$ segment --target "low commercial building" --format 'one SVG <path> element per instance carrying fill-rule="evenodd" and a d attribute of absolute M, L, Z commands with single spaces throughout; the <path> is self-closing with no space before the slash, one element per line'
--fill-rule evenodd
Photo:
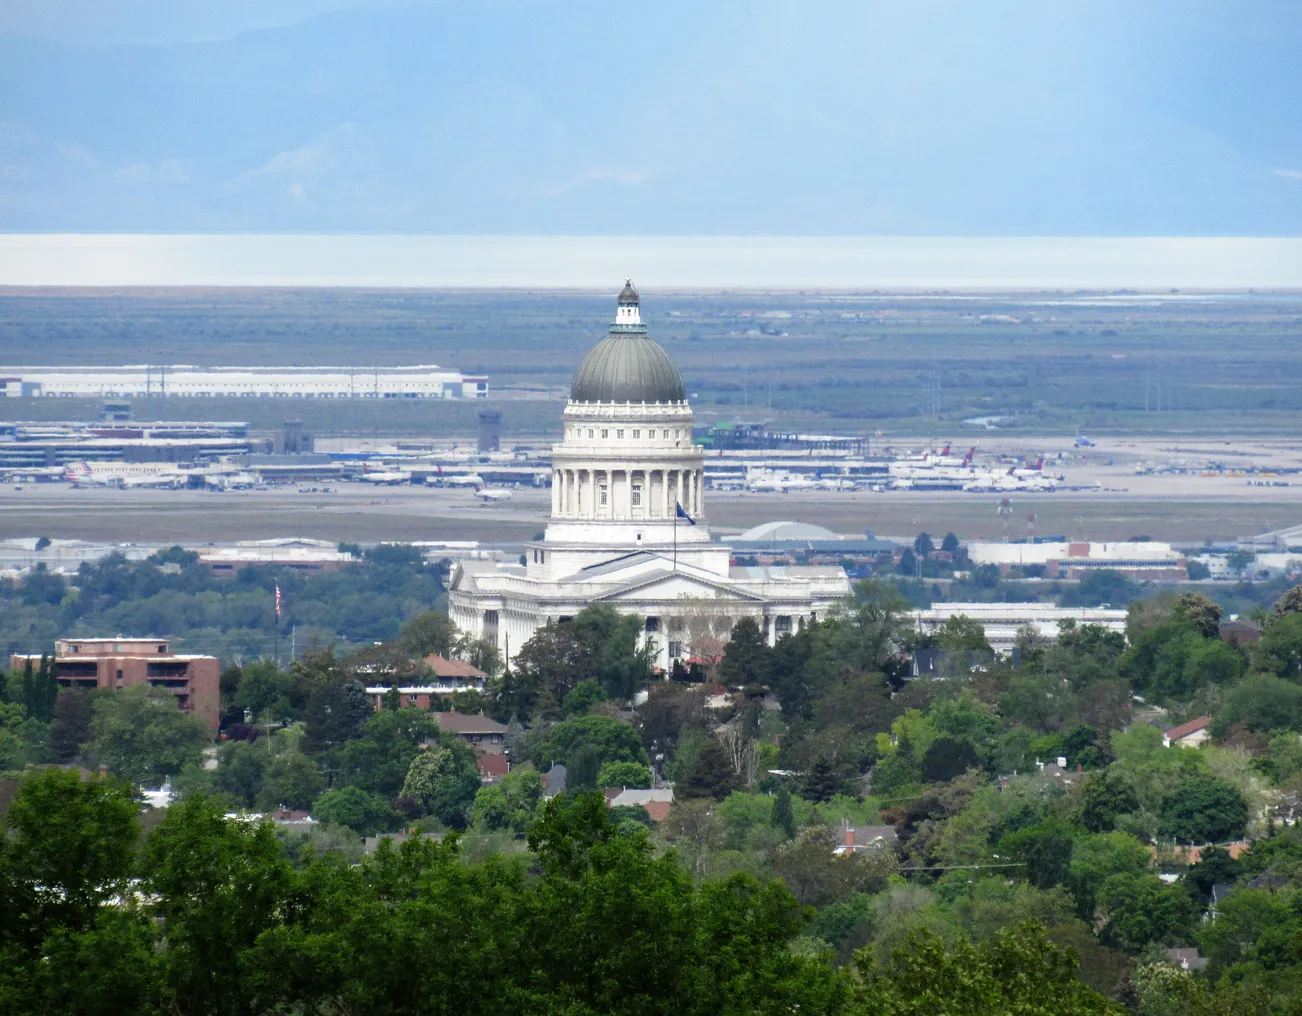
<path fill-rule="evenodd" d="M 486 398 L 489 380 L 483 375 L 467 375 L 433 365 L 386 367 L 254 367 L 250 366 L 202 367 L 187 365 L 130 365 L 120 366 L 0 367 L 0 371 L 8 376 L 4 392 L 39 397 L 83 397 L 106 398 L 159 397 L 239 397 L 359 399 Z"/>
<path fill-rule="evenodd" d="M 220 722 L 220 660 L 210 656 L 173 654 L 167 638 L 119 638 L 56 639 L 54 658 L 60 687 L 111 690 L 144 685 L 172 693 L 180 709 L 201 717 L 214 732 Z M 39 665 L 40 655 L 13 655 L 10 659 L 10 670 L 21 670 L 30 660 L 34 667 Z"/>
<path fill-rule="evenodd" d="M 1112 543 L 1066 541 L 1031 543 L 971 543 L 967 545 L 968 556 L 974 565 L 995 565 L 1005 572 L 1012 568 L 1033 569 L 1043 578 L 1052 579 L 1058 578 L 1079 579 L 1093 571 L 1107 569 L 1121 572 L 1132 578 L 1157 581 L 1188 579 L 1187 560 L 1168 543 L 1153 541 L 1132 541 Z"/>
<path fill-rule="evenodd" d="M 282 567 L 305 573 L 334 572 L 346 565 L 359 563 L 352 554 L 340 551 L 337 543 L 306 538 L 275 538 L 266 540 L 242 541 L 230 546 L 212 548 L 197 547 L 200 563 L 209 567 L 216 578 L 232 578 L 245 567 L 268 566 Z"/>
<path fill-rule="evenodd" d="M 1042 637 L 1056 640 L 1063 620 L 1073 620 L 1079 625 L 1099 625 L 1113 632 L 1124 632 L 1127 612 L 1122 609 L 1061 607 L 1050 603 L 954 603 L 935 603 L 929 609 L 914 611 L 913 616 L 918 629 L 925 633 L 934 633 L 950 618 L 962 615 L 982 625 L 991 648 L 1002 655 L 1014 647 L 1019 629 L 1027 625 Z"/>

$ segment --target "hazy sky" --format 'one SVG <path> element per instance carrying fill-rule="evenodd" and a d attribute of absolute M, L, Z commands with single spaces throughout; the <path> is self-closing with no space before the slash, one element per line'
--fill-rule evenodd
<path fill-rule="evenodd" d="M 0 231 L 315 232 L 895 235 L 1302 235 L 1302 4 L 1295 0 L 889 0 L 774 2 L 770 0 L 448 0 L 434 4 L 311 0 L 8 0 L 0 6 Z"/>

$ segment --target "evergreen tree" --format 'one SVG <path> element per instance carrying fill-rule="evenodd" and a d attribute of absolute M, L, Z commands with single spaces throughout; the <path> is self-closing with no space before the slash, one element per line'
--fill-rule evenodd
<path fill-rule="evenodd" d="M 840 781 L 836 775 L 830 762 L 824 756 L 819 756 L 810 767 L 803 780 L 802 790 L 804 798 L 821 803 L 830 800 L 840 789 Z"/>
<path fill-rule="evenodd" d="M 707 737 L 704 742 L 685 780 L 675 787 L 675 798 L 684 800 L 697 799 L 711 799 L 721 801 L 738 788 L 737 776 L 726 753 L 716 737 Z"/>
<path fill-rule="evenodd" d="M 770 818 L 770 826 L 781 831 L 788 840 L 795 836 L 795 819 L 791 803 L 791 793 L 784 783 L 775 797 Z"/>
<path fill-rule="evenodd" d="M 575 792 L 587 792 L 596 790 L 597 786 L 601 760 L 599 753 L 593 745 L 584 744 L 569 757 L 566 774 L 566 789 Z"/>

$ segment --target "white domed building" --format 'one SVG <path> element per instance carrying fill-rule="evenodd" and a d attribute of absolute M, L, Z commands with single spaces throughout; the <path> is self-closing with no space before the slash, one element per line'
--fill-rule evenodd
<path fill-rule="evenodd" d="M 619 295 L 616 318 L 608 337 L 589 351 L 576 371 L 564 415 L 564 439 L 553 449 L 552 510 L 543 538 L 526 546 L 526 565 L 467 560 L 456 563 L 449 581 L 449 615 L 462 632 L 494 641 L 507 662 L 538 628 L 600 602 L 646 619 L 646 638 L 654 642 L 659 666 L 667 670 L 675 659 L 716 655 L 737 619 L 753 617 L 771 641 L 823 615 L 850 592 L 849 581 L 840 567 L 730 567 L 730 548 L 712 541 L 705 521 L 703 451 L 692 443 L 693 416 L 680 372 L 672 357 L 648 335 L 640 316 L 639 297 L 630 280 Z"/>

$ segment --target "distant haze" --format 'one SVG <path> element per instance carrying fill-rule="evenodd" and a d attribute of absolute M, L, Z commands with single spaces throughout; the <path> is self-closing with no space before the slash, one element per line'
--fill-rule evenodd
<path fill-rule="evenodd" d="M 0 235 L 0 286 L 132 286 L 149 285 L 576 288 L 615 291 L 626 273 L 648 289 L 836 289 L 849 290 L 968 289 L 1031 290 L 1076 289 L 1302 289 L 1302 238 L 1009 238 L 500 236 L 286 235 Z"/>
<path fill-rule="evenodd" d="M 329 0 L 9 0 L 0 7 L 0 229 L 15 232 L 566 234 L 570 235 L 1027 236 L 1302 236 L 1302 4 L 1289 0 L 1059 0 L 775 2 L 771 0 L 451 0 L 430 5 Z"/>

